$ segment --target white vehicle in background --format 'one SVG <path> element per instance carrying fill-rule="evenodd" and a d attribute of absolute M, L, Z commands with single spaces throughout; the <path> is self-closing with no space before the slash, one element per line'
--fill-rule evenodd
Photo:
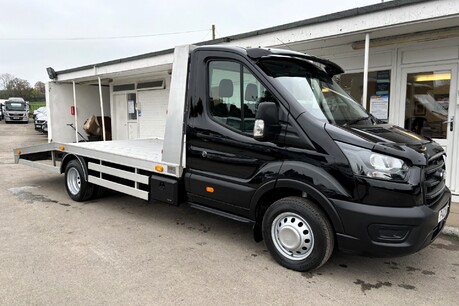
<path fill-rule="evenodd" d="M 0 99 L 0 119 L 1 121 L 4 117 L 4 102 L 7 100 L 3 99 Z"/>
<path fill-rule="evenodd" d="M 13 97 L 8 99 L 8 100 L 4 102 L 4 111 L 5 123 L 14 122 L 24 122 L 28 123 L 28 115 L 29 107 L 28 102 L 24 101 L 24 98 Z"/>
<path fill-rule="evenodd" d="M 35 130 L 41 131 L 42 127 L 44 123 L 47 123 L 48 115 L 48 110 L 45 106 L 44 108 L 40 110 L 40 112 L 34 113 L 34 124 Z"/>
<path fill-rule="evenodd" d="M 38 113 L 42 113 L 47 112 L 47 107 L 45 106 L 41 106 L 43 107 L 40 107 L 37 109 L 33 111 L 33 119 L 35 119 Z"/>

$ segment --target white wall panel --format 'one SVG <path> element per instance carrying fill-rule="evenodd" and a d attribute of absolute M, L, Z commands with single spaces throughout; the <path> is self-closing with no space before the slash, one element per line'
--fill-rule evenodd
<path fill-rule="evenodd" d="M 49 129 L 53 138 L 49 141 L 60 142 L 75 142 L 75 131 L 70 127 L 66 125 L 75 122 L 75 117 L 70 114 L 70 107 L 73 106 L 73 89 L 72 84 L 66 84 L 49 82 L 49 92 L 47 96 L 47 104 L 49 108 L 48 116 L 51 117 Z M 101 113 L 100 107 L 99 88 L 95 86 L 76 85 L 76 94 L 78 118 L 78 131 L 84 136 L 88 135 L 83 131 L 83 125 L 87 118 L 94 114 L 100 117 Z M 109 87 L 103 87 L 104 113 L 110 115 Z"/>
<path fill-rule="evenodd" d="M 429 48 L 413 50 L 408 50 L 403 52 L 402 57 L 402 64 L 422 63 L 426 63 L 434 61 L 455 59 L 459 58 L 459 46 L 448 46 L 450 47 L 434 48 Z"/>
<path fill-rule="evenodd" d="M 163 138 L 166 124 L 166 115 L 169 97 L 170 77 L 167 77 L 166 82 L 166 90 L 150 90 L 138 91 L 138 101 L 141 105 L 142 113 L 139 119 L 139 126 L 140 138 L 145 138 L 154 137 Z"/>
<path fill-rule="evenodd" d="M 340 65 L 345 71 L 350 70 L 363 70 L 364 63 L 364 59 L 363 52 L 359 52 L 352 55 L 343 56 L 327 57 L 330 59 Z M 370 53 L 369 61 L 369 65 L 370 69 L 374 69 L 382 67 L 388 67 L 392 66 L 392 52 L 385 52 L 383 53 Z"/>

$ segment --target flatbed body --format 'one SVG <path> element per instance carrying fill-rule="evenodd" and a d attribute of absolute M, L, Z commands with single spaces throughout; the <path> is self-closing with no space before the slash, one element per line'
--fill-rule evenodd
<path fill-rule="evenodd" d="M 179 178 L 183 171 L 180 165 L 162 162 L 161 160 L 163 145 L 163 140 L 158 138 L 150 138 L 148 139 L 120 140 L 101 142 L 59 143 L 57 142 L 34 146 L 19 148 L 15 151 L 20 151 L 23 156 L 21 159 L 17 158 L 16 162 L 21 163 L 28 162 L 26 155 L 31 154 L 49 152 L 60 152 L 68 154 L 73 154 L 92 159 L 97 159 L 148 171 L 154 171 L 156 166 L 169 167 L 170 171 L 164 174 Z"/>

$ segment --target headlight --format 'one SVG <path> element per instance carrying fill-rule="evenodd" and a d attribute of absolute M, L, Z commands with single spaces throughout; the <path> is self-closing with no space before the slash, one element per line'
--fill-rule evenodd
<path fill-rule="evenodd" d="M 354 174 L 373 178 L 389 180 L 405 180 L 408 172 L 408 167 L 404 161 L 400 159 L 386 155 L 375 153 L 369 150 L 344 143 L 336 142 L 346 156 L 349 161 Z"/>

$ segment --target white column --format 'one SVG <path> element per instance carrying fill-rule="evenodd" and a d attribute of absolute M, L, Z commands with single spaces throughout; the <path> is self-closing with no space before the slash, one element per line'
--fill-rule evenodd
<path fill-rule="evenodd" d="M 369 55 L 370 34 L 366 32 L 365 38 L 365 47 L 364 66 L 363 81 L 363 85 L 362 104 L 365 109 L 366 107 L 368 89 L 368 76 L 369 56 Z"/>
<path fill-rule="evenodd" d="M 100 103 L 101 110 L 102 122 L 103 139 L 104 141 L 106 140 L 105 125 L 104 116 L 103 99 L 102 91 L 101 80 L 99 76 L 98 78 L 99 85 Z"/>
<path fill-rule="evenodd" d="M 76 143 L 80 142 L 79 141 L 78 132 L 78 122 L 77 118 L 78 114 L 77 110 L 76 93 L 76 88 L 75 81 L 73 81 L 73 98 L 74 114 L 74 121 L 75 131 Z"/>

